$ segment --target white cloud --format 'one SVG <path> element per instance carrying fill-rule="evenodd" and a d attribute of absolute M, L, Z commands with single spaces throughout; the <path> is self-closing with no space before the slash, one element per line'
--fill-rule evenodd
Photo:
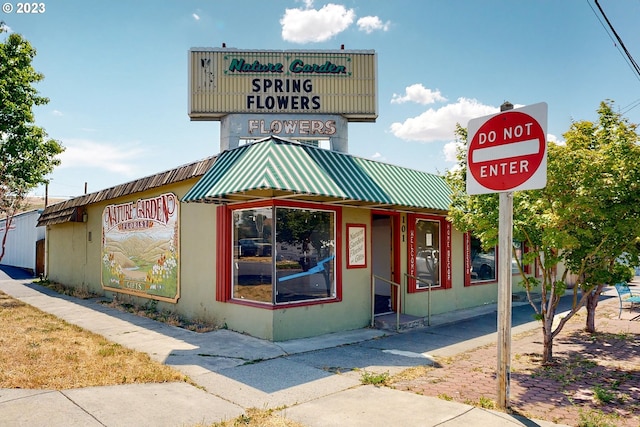
<path fill-rule="evenodd" d="M 286 9 L 284 15 L 280 21 L 282 28 L 282 36 L 283 40 L 297 43 L 320 42 L 326 41 L 347 29 L 353 22 L 355 18 L 355 11 L 352 9 L 347 10 L 344 6 L 330 3 L 318 10 L 312 9 L 313 1 L 305 1 L 306 9 L 294 8 L 296 9 Z"/>
<path fill-rule="evenodd" d="M 63 116 L 63 113 L 61 111 L 53 109 L 55 110 L 52 111 L 52 115 L 60 117 L 61 116 Z"/>
<path fill-rule="evenodd" d="M 450 140 L 454 136 L 456 124 L 457 123 L 466 128 L 470 119 L 492 114 L 499 112 L 499 108 L 481 104 L 476 99 L 459 98 L 456 103 L 446 105 L 440 108 L 436 109 L 431 108 L 416 117 L 410 118 L 401 123 L 397 122 L 392 124 L 390 128 L 392 134 L 399 138 L 405 140 L 426 142 Z"/>
<path fill-rule="evenodd" d="M 556 136 L 552 134 L 547 134 L 547 140 L 548 142 L 552 142 L 558 145 L 565 145 L 567 141 L 561 140 Z"/>
<path fill-rule="evenodd" d="M 375 152 L 374 154 L 370 156 L 370 160 L 371 159 L 378 161 L 384 162 L 388 159 L 379 152 Z"/>
<path fill-rule="evenodd" d="M 448 100 L 442 96 L 440 90 L 433 91 L 430 89 L 426 88 L 421 84 L 413 84 L 413 85 L 406 87 L 404 95 L 399 95 L 394 93 L 392 98 L 391 103 L 397 103 L 414 102 L 425 105 L 440 101 L 440 102 Z"/>
<path fill-rule="evenodd" d="M 197 21 L 199 21 L 200 20 L 200 16 L 198 14 L 194 13 L 193 12 L 192 17 Z"/>
<path fill-rule="evenodd" d="M 457 155 L 458 149 L 463 147 L 462 143 L 455 141 L 450 141 L 444 145 L 443 150 L 444 157 L 447 162 L 457 162 Z"/>
<path fill-rule="evenodd" d="M 9 26 L 4 23 L 2 23 L 1 22 L 0 27 L 4 33 L 5 31 L 8 34 L 13 32 L 13 30 Z"/>
<path fill-rule="evenodd" d="M 379 17 L 375 16 L 366 16 L 358 19 L 357 24 L 360 31 L 363 31 L 369 34 L 376 30 L 388 31 L 390 27 L 390 20 L 385 23 L 382 22 Z"/>
<path fill-rule="evenodd" d="M 60 156 L 61 163 L 60 168 L 86 168 L 101 169 L 113 173 L 117 173 L 129 176 L 133 176 L 139 172 L 139 157 L 145 153 L 144 149 L 137 147 L 135 143 L 124 147 L 110 144 L 81 139 L 66 139 L 62 141 L 66 149 Z"/>

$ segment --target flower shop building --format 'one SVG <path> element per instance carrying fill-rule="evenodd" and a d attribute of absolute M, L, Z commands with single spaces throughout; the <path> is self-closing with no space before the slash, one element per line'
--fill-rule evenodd
<path fill-rule="evenodd" d="M 472 238 L 453 229 L 446 219 L 450 190 L 440 176 L 348 155 L 347 121 L 373 121 L 377 116 L 375 89 L 375 54 L 370 51 L 241 51 L 233 49 L 199 49 L 190 51 L 190 115 L 193 120 L 221 120 L 221 152 L 215 156 L 154 175 L 46 207 L 37 224 L 46 226 L 46 275 L 50 280 L 142 304 L 156 300 L 157 307 L 193 319 L 204 320 L 261 338 L 280 341 L 366 327 L 380 314 L 401 313 L 419 318 L 496 302 L 497 297 L 496 252 L 480 250 Z M 237 102 L 228 93 L 240 94 Z"/>

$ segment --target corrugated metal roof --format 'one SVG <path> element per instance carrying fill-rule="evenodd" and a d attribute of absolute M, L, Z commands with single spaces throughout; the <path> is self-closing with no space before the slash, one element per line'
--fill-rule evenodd
<path fill-rule="evenodd" d="M 275 139 L 270 143 L 252 144 L 222 153 L 219 159 L 201 180 L 184 196 L 183 201 L 216 201 L 228 195 L 240 193 L 249 193 L 256 190 L 262 192 L 267 191 L 344 199 L 348 197 L 326 172 L 298 146 Z"/>
<path fill-rule="evenodd" d="M 79 208 L 83 208 L 87 205 L 128 195 L 202 176 L 215 163 L 215 156 L 207 158 L 166 171 L 96 192 L 91 193 L 68 200 L 45 207 L 38 221 L 37 226 L 58 224 L 75 220 Z"/>
<path fill-rule="evenodd" d="M 261 141 L 222 153 L 212 168 L 183 198 L 183 202 L 198 202 L 221 203 L 261 198 L 286 197 L 302 200 L 371 206 L 407 208 L 417 210 L 448 211 L 450 190 L 442 177 L 435 175 L 352 156 L 348 154 L 325 150 L 275 137 L 270 137 Z"/>
<path fill-rule="evenodd" d="M 357 158 L 356 161 L 387 196 L 391 200 L 391 204 L 408 207 L 437 209 L 445 211 L 449 209 L 451 191 L 443 177 L 410 169 L 365 159 Z"/>

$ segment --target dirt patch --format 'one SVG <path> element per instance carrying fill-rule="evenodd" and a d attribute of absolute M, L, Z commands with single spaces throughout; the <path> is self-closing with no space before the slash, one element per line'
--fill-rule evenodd
<path fill-rule="evenodd" d="M 618 301 L 613 299 L 600 303 L 597 311 L 596 326 L 598 333 L 592 335 L 584 332 L 586 312 L 581 311 L 569 321 L 554 342 L 554 358 L 556 363 L 552 366 L 541 366 L 542 342 L 542 331 L 538 330 L 512 337 L 510 395 L 511 411 L 532 418 L 571 425 L 640 426 L 640 320 L 630 321 L 631 316 L 627 311 L 618 320 Z M 489 345 L 457 356 L 439 360 L 441 367 L 428 370 L 417 378 L 407 379 L 395 378 L 394 388 L 483 407 L 492 407 L 491 403 L 497 401 L 497 345 Z"/>

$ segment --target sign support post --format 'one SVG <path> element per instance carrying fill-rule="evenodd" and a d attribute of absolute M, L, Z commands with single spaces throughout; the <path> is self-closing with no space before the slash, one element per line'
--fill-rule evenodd
<path fill-rule="evenodd" d="M 498 400 L 497 404 L 500 409 L 506 410 L 509 406 L 510 378 L 512 312 L 512 274 L 511 267 L 513 232 L 513 192 L 499 192 L 499 228 L 498 232 L 499 242 L 499 259 L 498 307 L 497 322 L 498 346 L 497 356 L 498 362 L 497 370 L 498 388 Z M 506 102 L 500 106 L 501 112 L 513 109 L 513 104 Z"/>
<path fill-rule="evenodd" d="M 547 106 L 545 102 L 513 110 L 512 103 L 506 102 L 500 108 L 500 114 L 473 119 L 469 123 L 468 129 L 469 141 L 467 155 L 467 172 L 466 193 L 471 195 L 499 193 L 498 266 L 497 360 L 497 406 L 504 410 L 509 409 L 512 309 L 512 273 L 511 268 L 513 237 L 513 191 L 544 188 L 546 184 L 546 136 Z"/>
<path fill-rule="evenodd" d="M 499 267 L 497 329 L 498 340 L 497 359 L 498 400 L 497 404 L 499 409 L 507 410 L 509 406 L 510 376 L 512 309 L 512 273 L 511 269 L 513 224 L 513 192 L 500 192 L 499 197 L 499 236 L 498 261 Z"/>

